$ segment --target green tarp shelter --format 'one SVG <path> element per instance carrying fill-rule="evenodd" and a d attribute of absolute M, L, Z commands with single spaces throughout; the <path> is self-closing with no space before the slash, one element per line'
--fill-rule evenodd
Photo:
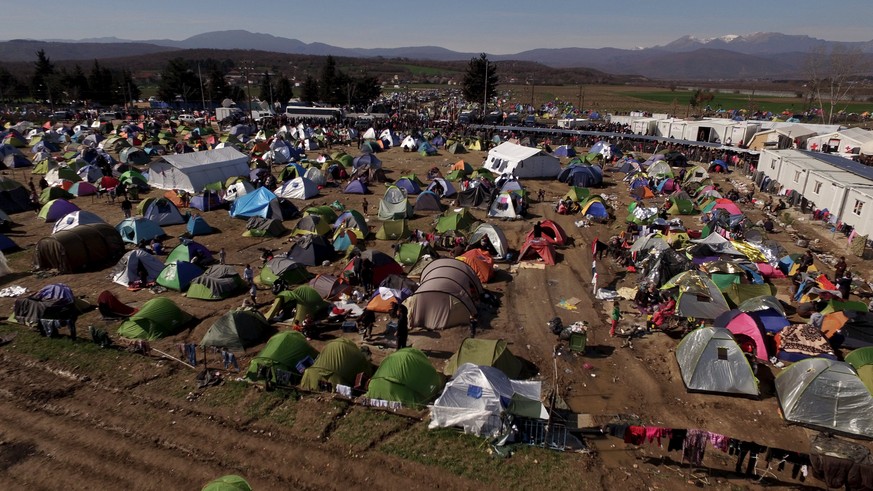
<path fill-rule="evenodd" d="M 463 363 L 470 363 L 480 366 L 489 366 L 499 369 L 511 379 L 519 379 L 524 369 L 524 365 L 508 348 L 505 340 L 501 339 L 495 340 L 471 338 L 466 338 L 458 349 L 447 362 L 443 372 L 446 376 L 451 377 Z"/>
<path fill-rule="evenodd" d="M 240 476 L 236 475 L 226 475 L 212 481 L 202 488 L 202 491 L 252 491 L 252 488 L 246 480 Z"/>
<path fill-rule="evenodd" d="M 209 346 L 219 348 L 223 347 L 233 351 L 242 351 L 261 342 L 270 328 L 266 318 L 256 310 L 245 309 L 243 310 L 235 310 L 228 312 L 219 318 L 209 329 L 201 340 L 200 346 L 205 347 Z"/>
<path fill-rule="evenodd" d="M 845 357 L 845 361 L 851 365 L 857 372 L 858 376 L 870 392 L 873 393 L 873 346 L 869 346 L 854 350 Z"/>
<path fill-rule="evenodd" d="M 245 290 L 245 284 L 239 274 L 233 267 L 225 265 L 211 265 L 203 274 L 192 280 L 190 285 L 186 294 L 188 298 L 204 300 L 219 300 L 233 296 Z"/>
<path fill-rule="evenodd" d="M 375 399 L 399 402 L 405 406 L 414 407 L 421 406 L 434 399 L 442 391 L 443 383 L 441 375 L 436 371 L 424 353 L 414 348 L 403 348 L 386 357 L 373 376 L 369 384 L 366 396 L 371 399 Z"/>
<path fill-rule="evenodd" d="M 300 387 L 305 390 L 318 391 L 321 383 L 328 383 L 334 385 L 354 386 L 357 376 L 361 374 L 368 378 L 373 375 L 373 367 L 355 343 L 347 338 L 337 338 L 327 343 L 313 365 L 306 369 L 301 380 Z"/>
<path fill-rule="evenodd" d="M 271 337 L 267 342 L 264 348 L 253 358 L 245 377 L 254 381 L 263 379 L 259 374 L 262 367 L 269 368 L 269 380 L 274 383 L 278 382 L 276 369 L 292 373 L 291 377 L 299 379 L 305 369 L 308 360 L 313 360 L 318 356 L 318 352 L 310 345 L 302 333 L 295 331 L 283 331 Z M 293 385 L 297 380 L 284 380 L 284 374 L 279 374 L 279 380 L 284 385 Z"/>
<path fill-rule="evenodd" d="M 164 297 L 157 297 L 148 301 L 133 315 L 129 319 L 122 323 L 118 330 L 119 336 L 131 339 L 155 340 L 173 333 L 176 329 L 192 320 L 193 316 L 179 308 L 171 299 Z"/>

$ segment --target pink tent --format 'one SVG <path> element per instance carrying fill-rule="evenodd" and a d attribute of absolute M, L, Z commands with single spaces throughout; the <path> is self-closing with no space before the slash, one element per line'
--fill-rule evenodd
<path fill-rule="evenodd" d="M 785 276 L 783 272 L 779 269 L 772 266 L 768 263 L 756 263 L 757 268 L 759 273 L 765 278 L 771 279 L 774 278 L 784 278 Z"/>
<path fill-rule="evenodd" d="M 713 325 L 717 327 L 726 327 L 734 336 L 743 335 L 752 339 L 755 344 L 757 358 L 763 361 L 768 361 L 768 352 L 764 340 L 762 331 L 753 317 L 741 311 L 735 309 L 724 313 L 718 317 L 713 321 Z"/>
<path fill-rule="evenodd" d="M 726 211 L 732 215 L 738 215 L 742 214 L 742 212 L 737 205 L 727 200 L 724 202 L 720 202 L 715 205 L 712 209 L 722 209 Z"/>

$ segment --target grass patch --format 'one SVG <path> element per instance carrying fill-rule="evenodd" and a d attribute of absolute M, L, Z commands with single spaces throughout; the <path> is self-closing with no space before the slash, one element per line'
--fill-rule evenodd
<path fill-rule="evenodd" d="M 550 487 L 579 488 L 585 481 L 584 466 L 576 461 L 585 457 L 556 452 L 540 448 L 521 445 L 516 447 L 511 457 L 503 458 L 492 455 L 486 440 L 451 430 L 427 430 L 425 423 L 420 423 L 406 431 L 400 433 L 376 448 L 384 453 L 425 465 L 438 467 L 458 476 L 506 488 L 538 488 L 548 481 Z"/>
<path fill-rule="evenodd" d="M 204 404 L 210 407 L 218 407 L 237 408 L 246 397 L 251 389 L 250 385 L 244 382 L 232 381 L 227 381 L 223 384 L 209 389 L 204 394 L 199 400 Z"/>
<path fill-rule="evenodd" d="M 371 410 L 360 407 L 354 407 L 338 424 L 332 435 L 333 442 L 344 446 L 348 446 L 350 451 L 362 451 L 371 447 L 388 435 L 407 426 L 407 422 L 404 418 L 382 411 Z"/>
<path fill-rule="evenodd" d="M 282 403 L 275 407 L 266 415 L 264 419 L 280 425 L 290 427 L 294 424 L 297 412 L 297 398 L 287 397 Z"/>

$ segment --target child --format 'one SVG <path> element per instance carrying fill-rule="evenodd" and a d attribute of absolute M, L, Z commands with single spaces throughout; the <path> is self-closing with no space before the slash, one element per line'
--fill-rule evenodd
<path fill-rule="evenodd" d="M 610 337 L 615 337 L 615 331 L 619 321 L 622 317 L 620 306 L 618 301 L 614 301 L 613 305 L 613 309 L 611 315 L 611 320 L 612 320 L 610 332 Z"/>
<path fill-rule="evenodd" d="M 253 281 L 250 285 L 250 295 L 253 306 L 257 306 L 257 287 L 256 285 Z"/>

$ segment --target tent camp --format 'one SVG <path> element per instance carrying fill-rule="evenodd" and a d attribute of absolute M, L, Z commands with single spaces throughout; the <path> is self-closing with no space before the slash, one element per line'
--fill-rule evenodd
<path fill-rule="evenodd" d="M 484 165 L 486 169 L 498 174 L 508 174 L 518 178 L 555 178 L 561 170 L 559 159 L 539 149 L 526 147 L 510 142 L 504 142 L 489 151 Z"/>
<path fill-rule="evenodd" d="M 458 349 L 446 363 L 443 373 L 450 378 L 462 364 L 469 363 L 479 366 L 486 366 L 493 367 L 501 371 L 509 378 L 518 378 L 524 373 L 524 365 L 509 349 L 505 340 L 501 339 L 495 340 L 475 338 L 465 338 Z"/>
<path fill-rule="evenodd" d="M 486 283 L 490 281 L 494 274 L 494 262 L 490 254 L 487 250 L 472 248 L 456 258 L 457 259 L 466 263 L 474 270 L 482 283 Z"/>
<path fill-rule="evenodd" d="M 112 226 L 105 224 L 90 224 L 79 226 L 73 229 L 61 231 L 50 236 L 41 238 L 37 243 L 33 253 L 33 263 L 36 270 L 57 269 L 59 273 L 64 274 L 96 269 L 115 263 L 124 253 L 124 245 L 119 234 Z"/>
<path fill-rule="evenodd" d="M 401 189 L 395 186 L 390 186 L 386 191 L 379 205 L 378 217 L 382 220 L 391 220 L 408 218 L 412 218 L 412 207 L 409 203 L 405 192 Z"/>
<path fill-rule="evenodd" d="M 133 217 L 122 220 L 115 228 L 125 243 L 138 244 L 144 241 L 148 242 L 155 238 L 162 237 L 166 235 L 160 225 L 151 220 L 140 217 Z"/>
<path fill-rule="evenodd" d="M 188 313 L 179 308 L 173 301 L 166 297 L 156 297 L 149 300 L 133 315 L 119 326 L 118 331 L 119 336 L 130 339 L 156 340 L 172 333 L 178 328 L 190 321 L 193 317 Z"/>
<path fill-rule="evenodd" d="M 233 267 L 225 265 L 212 265 L 201 275 L 192 280 L 186 294 L 187 298 L 206 300 L 219 300 L 233 296 L 241 292 L 245 289 L 245 284 L 239 274 Z"/>
<path fill-rule="evenodd" d="M 447 197 L 452 197 L 456 195 L 457 191 L 452 183 L 441 177 L 435 177 L 425 190 L 436 193 L 440 198 Z"/>
<path fill-rule="evenodd" d="M 480 184 L 470 187 L 459 194 L 457 199 L 459 205 L 468 208 L 475 208 L 487 210 L 489 209 L 492 198 L 492 186 L 484 184 Z"/>
<path fill-rule="evenodd" d="M 435 227 L 436 232 L 442 234 L 451 231 L 458 231 L 465 232 L 470 230 L 477 221 L 476 217 L 466 208 L 447 210 L 442 217 L 438 217 Z"/>
<path fill-rule="evenodd" d="M 231 146 L 224 148 L 179 154 L 164 155 L 162 159 L 150 165 L 148 179 L 149 185 L 161 189 L 180 189 L 192 193 L 200 193 L 206 185 L 219 181 L 223 182 L 233 176 L 247 176 L 249 172 L 248 157 Z"/>
<path fill-rule="evenodd" d="M 422 269 L 419 282 L 423 283 L 427 280 L 433 278 L 449 278 L 463 287 L 469 292 L 472 297 L 477 298 L 484 293 L 484 289 L 480 280 L 476 273 L 467 263 L 451 258 L 439 258 L 430 262 Z"/>
<path fill-rule="evenodd" d="M 47 222 L 55 222 L 68 214 L 79 210 L 78 206 L 64 199 L 54 199 L 43 205 L 38 214 L 38 217 L 41 218 Z"/>
<path fill-rule="evenodd" d="M 229 311 L 220 317 L 206 332 L 200 343 L 201 347 L 227 348 L 232 351 L 242 351 L 249 347 L 259 344 L 270 330 L 270 326 L 262 314 L 255 310 L 244 309 Z"/>
<path fill-rule="evenodd" d="M 318 196 L 319 192 L 318 186 L 312 181 L 304 177 L 299 177 L 285 182 L 274 191 L 275 196 L 282 198 L 305 200 Z"/>
<path fill-rule="evenodd" d="M 792 364 L 775 377 L 775 387 L 783 417 L 790 422 L 833 431 L 873 438 L 873 397 L 850 364 L 822 358 L 809 358 Z"/>
<path fill-rule="evenodd" d="M 508 242 L 503 230 L 496 225 L 488 223 L 481 223 L 471 234 L 468 241 L 471 244 L 479 243 L 486 236 L 489 242 L 496 252 L 496 258 L 504 258 L 509 250 Z"/>
<path fill-rule="evenodd" d="M 284 331 L 276 334 L 269 339 L 264 347 L 252 360 L 245 377 L 253 381 L 264 380 L 284 386 L 295 386 L 307 367 L 312 365 L 318 353 L 307 341 L 301 332 L 293 331 Z"/>
<path fill-rule="evenodd" d="M 343 191 L 346 194 L 368 194 L 369 192 L 366 184 L 360 179 L 355 179 L 350 181 L 345 187 Z"/>
<path fill-rule="evenodd" d="M 845 362 L 850 364 L 856 371 L 859 377 L 868 389 L 873 393 L 873 347 L 866 347 L 854 350 L 845 357 Z"/>
<path fill-rule="evenodd" d="M 713 320 L 713 326 L 728 329 L 734 336 L 737 340 L 750 339 L 754 344 L 756 357 L 763 361 L 768 360 L 769 356 L 767 345 L 765 341 L 765 334 L 761 326 L 748 314 L 735 309 L 724 312 Z"/>
<path fill-rule="evenodd" d="M 526 260 L 542 260 L 545 265 L 554 265 L 556 261 L 556 254 L 553 243 L 542 237 L 536 238 L 531 235 L 527 237 L 524 243 L 520 249 L 518 260 L 520 262 Z"/>
<path fill-rule="evenodd" d="M 355 343 L 347 338 L 337 338 L 327 343 L 312 365 L 305 370 L 300 385 L 301 389 L 313 391 L 323 390 L 325 383 L 330 387 L 338 385 L 354 386 L 357 378 L 369 379 L 373 373 L 373 367 Z"/>
<path fill-rule="evenodd" d="M 340 297 L 341 295 L 351 293 L 352 286 L 337 276 L 326 274 L 320 274 L 307 283 L 320 294 L 323 299 L 332 300 Z"/>
<path fill-rule="evenodd" d="M 434 398 L 442 388 L 444 382 L 424 353 L 414 348 L 403 348 L 387 356 L 374 374 L 368 387 L 367 398 L 399 402 L 405 406 L 416 407 L 423 405 Z"/>
<path fill-rule="evenodd" d="M 711 327 L 703 327 L 692 331 L 685 336 L 676 348 L 676 357 L 686 388 L 690 391 L 698 391 L 757 396 L 759 392 L 756 379 L 749 362 L 729 331 L 723 328 Z"/>
<path fill-rule="evenodd" d="M 200 235 L 208 235 L 213 233 L 213 229 L 201 215 L 191 215 L 186 224 L 186 232 L 189 236 L 194 237 Z"/>
<path fill-rule="evenodd" d="M 25 211 L 32 211 L 33 209 L 29 198 L 29 194 L 26 187 L 17 182 L 4 176 L 0 176 L 0 209 L 9 214 L 19 213 Z"/>
<path fill-rule="evenodd" d="M 246 230 L 242 236 L 257 237 L 279 237 L 287 231 L 281 220 L 264 218 L 257 216 L 253 216 L 248 219 L 246 225 Z"/>
<path fill-rule="evenodd" d="M 162 261 L 144 249 L 137 248 L 124 255 L 114 268 L 111 276 L 113 281 L 118 284 L 127 287 L 136 281 L 140 280 L 140 272 L 145 271 L 146 282 L 154 282 L 165 266 Z"/>
<path fill-rule="evenodd" d="M 512 192 L 501 192 L 493 200 L 488 212 L 489 218 L 501 218 L 505 220 L 515 220 L 523 217 L 521 212 L 522 204 L 519 196 Z"/>

